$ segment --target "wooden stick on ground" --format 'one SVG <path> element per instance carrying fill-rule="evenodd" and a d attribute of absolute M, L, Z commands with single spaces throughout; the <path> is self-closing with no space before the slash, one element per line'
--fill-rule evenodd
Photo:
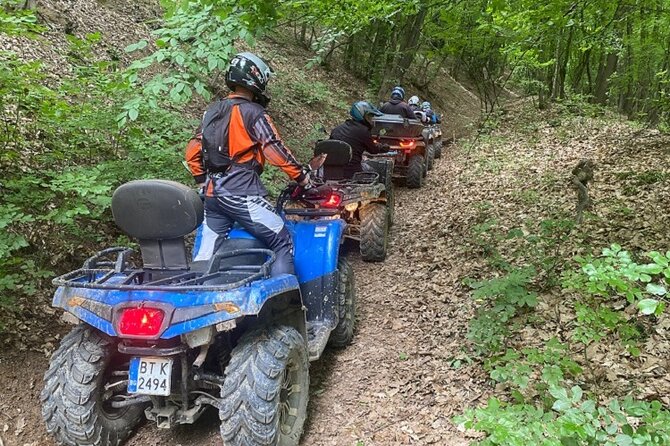
<path fill-rule="evenodd" d="M 591 208 L 593 204 L 588 194 L 588 183 L 593 180 L 594 176 L 593 170 L 595 163 L 589 159 L 582 159 L 572 171 L 571 183 L 577 188 L 576 222 L 578 224 L 582 223 L 583 215 L 583 211 Z"/>

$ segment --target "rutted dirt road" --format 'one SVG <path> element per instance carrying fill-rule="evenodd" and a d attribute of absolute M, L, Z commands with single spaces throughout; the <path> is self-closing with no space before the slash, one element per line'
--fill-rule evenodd
<path fill-rule="evenodd" d="M 312 364 L 310 412 L 302 444 L 312 446 L 432 445 L 466 445 L 469 440 L 449 421 L 452 416 L 486 396 L 483 373 L 476 367 L 467 365 L 462 352 L 471 305 L 460 282 L 464 262 L 463 247 L 458 243 L 467 228 L 464 213 L 454 213 L 452 209 L 465 209 L 467 199 L 459 182 L 462 165 L 453 148 L 445 148 L 445 154 L 429 175 L 427 185 L 421 190 L 397 189 L 396 216 L 389 257 L 384 264 L 366 264 L 354 255 L 358 298 L 358 323 L 354 344 L 345 350 L 327 352 L 321 360 Z M 40 353 L 0 354 L 0 445 L 38 446 L 53 444 L 46 435 L 40 415 L 39 395 L 42 375 L 47 366 L 47 358 Z M 131 446 L 171 445 L 220 445 L 216 412 L 212 412 L 195 425 L 171 431 L 158 431 L 153 425 L 145 425 L 127 444 Z"/>

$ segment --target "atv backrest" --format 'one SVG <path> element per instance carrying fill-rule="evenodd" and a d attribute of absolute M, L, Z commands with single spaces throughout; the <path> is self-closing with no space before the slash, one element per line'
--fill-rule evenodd
<path fill-rule="evenodd" d="M 138 180 L 126 183 L 117 188 L 112 197 L 112 213 L 117 226 L 130 236 L 139 240 L 144 266 L 149 269 L 185 269 L 189 266 L 183 237 L 192 232 L 202 223 L 204 216 L 203 202 L 194 190 L 177 182 L 162 180 Z"/>
<path fill-rule="evenodd" d="M 351 145 L 343 141 L 332 139 L 317 142 L 314 149 L 314 155 L 326 154 L 327 157 L 321 171 L 324 180 L 331 180 L 342 179 L 345 177 L 344 172 L 344 167 L 351 161 L 352 153 Z"/>

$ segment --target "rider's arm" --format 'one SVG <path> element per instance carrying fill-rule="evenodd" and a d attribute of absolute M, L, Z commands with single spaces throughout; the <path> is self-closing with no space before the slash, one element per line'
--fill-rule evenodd
<path fill-rule="evenodd" d="M 305 174 L 302 167 L 298 162 L 290 150 L 284 145 L 269 115 L 263 114 L 256 122 L 251 130 L 252 134 L 261 145 L 263 154 L 269 163 L 281 169 L 292 179 L 300 183 L 305 179 Z"/>
<path fill-rule="evenodd" d="M 202 153 L 202 147 L 201 134 L 199 133 L 188 142 L 185 153 L 185 159 L 189 169 L 195 181 L 199 186 L 206 182 L 206 171 L 204 165 Z"/>

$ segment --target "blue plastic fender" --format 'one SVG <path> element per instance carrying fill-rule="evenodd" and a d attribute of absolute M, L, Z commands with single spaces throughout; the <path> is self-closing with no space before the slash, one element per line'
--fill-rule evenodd
<path fill-rule="evenodd" d="M 292 236 L 294 247 L 294 260 L 299 283 L 302 284 L 332 273 L 336 271 L 339 254 L 339 249 L 346 224 L 341 218 L 332 220 L 294 221 L 285 221 L 286 226 Z M 208 250 L 207 245 L 214 242 L 203 223 L 196 232 L 193 254 L 195 259 L 201 251 Z M 245 238 L 249 239 L 255 238 L 242 228 L 236 227 L 230 233 L 229 238 Z"/>
<path fill-rule="evenodd" d="M 53 306 L 61 308 L 73 314 L 83 321 L 111 336 L 119 336 L 113 322 L 118 309 L 129 304 L 136 305 L 155 306 L 165 310 L 168 324 L 160 335 L 161 339 L 167 339 L 205 327 L 243 316 L 257 315 L 265 303 L 274 297 L 292 291 L 298 292 L 299 285 L 294 275 L 282 275 L 253 282 L 246 286 L 226 291 L 155 291 L 150 289 L 132 290 L 103 290 L 62 286 L 57 289 L 53 301 Z M 240 309 L 230 314 L 222 308 L 235 308 L 227 305 L 223 307 L 219 304 L 232 304 Z M 126 277 L 121 273 L 119 278 Z"/>

